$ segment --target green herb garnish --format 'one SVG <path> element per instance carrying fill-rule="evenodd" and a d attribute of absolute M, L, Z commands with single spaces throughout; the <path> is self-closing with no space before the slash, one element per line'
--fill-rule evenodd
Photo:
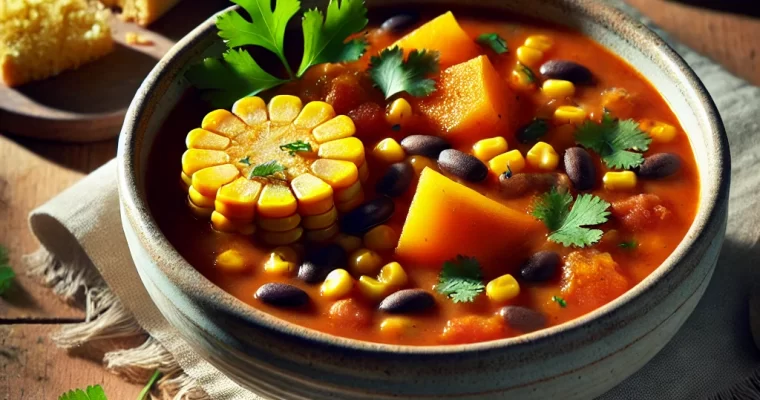
<path fill-rule="evenodd" d="M 435 288 L 437 292 L 450 298 L 454 303 L 465 302 L 472 302 L 478 294 L 484 291 L 485 287 L 482 281 L 482 271 L 479 263 L 475 258 L 459 255 L 453 260 L 444 262 L 443 267 L 439 275 L 439 281 Z"/>
<path fill-rule="evenodd" d="M 283 145 L 279 146 L 280 150 L 287 151 L 290 156 L 294 156 L 296 152 L 311 152 L 312 150 L 311 144 L 302 140 L 297 140 L 297 141 Z"/>
<path fill-rule="evenodd" d="M 498 54 L 503 54 L 508 52 L 508 47 L 506 41 L 496 33 L 483 33 L 476 38 L 476 42 L 482 46 L 486 46 L 490 48 Z"/>
<path fill-rule="evenodd" d="M 536 218 L 544 223 L 550 231 L 549 240 L 567 246 L 584 247 L 596 243 L 601 239 L 603 232 L 598 229 L 585 228 L 590 225 L 597 225 L 606 222 L 610 213 L 608 209 L 611 205 L 599 197 L 588 194 L 579 195 L 570 210 L 570 205 L 573 201 L 572 195 L 566 192 L 561 193 L 552 187 L 552 190 L 541 195 L 534 204 L 532 214 Z"/>
<path fill-rule="evenodd" d="M 506 179 L 512 178 L 513 174 L 513 171 L 511 170 L 511 166 L 509 162 L 507 164 L 507 170 L 502 174 Z"/>
<path fill-rule="evenodd" d="M 379 55 L 371 57 L 369 73 L 376 86 L 384 93 L 386 99 L 398 93 L 406 92 L 415 97 L 425 97 L 435 91 L 435 81 L 426 77 L 439 71 L 438 51 L 412 50 L 405 61 L 403 50 L 397 46 L 392 48 L 381 51 Z"/>
<path fill-rule="evenodd" d="M 58 400 L 107 400 L 107 398 L 102 387 L 99 384 L 94 386 L 88 386 L 85 390 L 79 389 L 71 390 L 59 396 Z"/>
<path fill-rule="evenodd" d="M 561 308 L 565 308 L 567 307 L 567 303 L 566 302 L 562 297 L 558 296 L 552 296 L 552 301 L 556 302 Z"/>
<path fill-rule="evenodd" d="M 575 142 L 599 154 L 608 168 L 625 169 L 635 168 L 643 163 L 644 159 L 643 154 L 631 150 L 643 152 L 647 150 L 651 141 L 649 135 L 639 129 L 638 123 L 630 119 L 621 121 L 613 118 L 608 114 L 604 114 L 600 124 L 590 121 L 584 122 L 577 130 L 575 134 Z"/>
<path fill-rule="evenodd" d="M 529 143 L 537 140 L 542 137 L 548 132 L 549 128 L 549 124 L 547 120 L 542 118 L 536 118 L 520 129 L 517 135 L 518 140 L 522 143 Z"/>
<path fill-rule="evenodd" d="M 227 107 L 242 97 L 251 96 L 302 76 L 309 68 L 317 64 L 355 61 L 361 57 L 366 47 L 366 42 L 363 38 L 346 41 L 350 36 L 361 31 L 367 25 L 366 8 L 361 0 L 329 0 L 325 18 L 319 9 L 310 9 L 304 13 L 302 24 L 304 43 L 302 62 L 295 74 L 285 58 L 284 39 L 285 29 L 289 21 L 297 14 L 301 7 L 300 0 L 277 0 L 273 10 L 270 0 L 232 0 L 245 10 L 251 18 L 250 22 L 235 11 L 226 12 L 217 18 L 216 25 L 228 48 L 221 59 L 209 58 L 189 69 L 185 76 L 198 88 L 205 90 L 204 97 L 217 107 Z M 241 48 L 248 46 L 259 46 L 276 54 L 287 74 L 287 79 L 277 77 L 262 69 L 247 50 Z"/>
<path fill-rule="evenodd" d="M 246 157 L 240 160 L 239 161 L 239 162 L 248 166 L 250 166 L 251 165 L 250 156 L 246 156 Z"/>
<path fill-rule="evenodd" d="M 526 75 L 530 83 L 535 83 L 537 79 L 535 73 L 528 67 L 521 63 L 519 64 L 522 70 Z"/>
<path fill-rule="evenodd" d="M 8 250 L 4 246 L 0 245 L 0 295 L 4 294 L 11 286 L 14 278 L 16 276 L 14 271 L 9 264 L 9 259 Z"/>
<path fill-rule="evenodd" d="M 638 244 L 635 240 L 629 240 L 631 241 L 627 241 L 619 243 L 618 246 L 623 249 L 632 250 L 637 248 Z"/>
<path fill-rule="evenodd" d="M 277 173 L 285 171 L 287 167 L 285 167 L 274 160 L 268 162 L 257 165 L 250 171 L 248 178 L 251 179 L 254 177 L 268 177 Z"/>
<path fill-rule="evenodd" d="M 156 370 L 151 377 L 144 387 L 138 395 L 137 400 L 144 400 L 150 391 L 150 390 L 155 383 L 158 379 L 162 373 L 158 370 Z"/>

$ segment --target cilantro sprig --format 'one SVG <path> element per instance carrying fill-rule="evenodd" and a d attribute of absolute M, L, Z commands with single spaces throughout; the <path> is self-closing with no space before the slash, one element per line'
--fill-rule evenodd
<path fill-rule="evenodd" d="M 634 120 L 617 120 L 605 113 L 600 124 L 592 121 L 587 121 L 577 128 L 575 135 L 575 142 L 599 154 L 602 160 L 608 168 L 623 169 L 631 169 L 643 164 L 644 158 L 640 152 L 648 150 L 651 139 L 647 133 L 643 132 Z"/>
<path fill-rule="evenodd" d="M 588 194 L 579 195 L 573 204 L 572 195 L 566 192 L 562 193 L 554 188 L 539 197 L 533 205 L 532 215 L 546 225 L 550 232 L 548 240 L 567 246 L 584 247 L 596 243 L 601 239 L 603 232 L 598 229 L 587 228 L 587 226 L 602 224 L 608 220 L 610 204 L 599 197 Z"/>
<path fill-rule="evenodd" d="M 428 96 L 435 91 L 435 80 L 428 78 L 439 71 L 439 55 L 438 51 L 412 50 L 404 62 L 404 51 L 398 46 L 383 50 L 379 55 L 371 57 L 369 73 L 374 83 L 384 94 L 386 99 L 398 93 L 405 92 L 416 97 Z"/>
<path fill-rule="evenodd" d="M 275 160 L 273 160 L 268 162 L 256 165 L 254 168 L 252 168 L 248 176 L 249 180 L 255 177 L 268 177 L 276 174 L 280 172 L 284 172 L 287 168 L 280 164 Z"/>
<path fill-rule="evenodd" d="M 435 288 L 437 292 L 450 298 L 454 303 L 467 302 L 472 302 L 481 293 L 485 290 L 480 264 L 475 258 L 459 255 L 453 260 L 444 262 L 443 267 L 439 275 L 439 281 Z"/>
<path fill-rule="evenodd" d="M 288 23 L 301 9 L 300 0 L 277 0 L 273 10 L 270 0 L 232 0 L 246 11 L 250 17 L 250 21 L 233 10 L 220 15 L 216 22 L 220 37 L 224 39 L 228 49 L 220 58 L 207 58 L 187 71 L 186 78 L 195 86 L 204 91 L 204 97 L 216 107 L 227 107 L 240 98 L 253 95 L 301 77 L 310 67 L 322 63 L 355 61 L 363 55 L 367 43 L 363 38 L 346 41 L 349 37 L 361 31 L 367 25 L 366 8 L 361 0 L 330 0 L 325 15 L 317 9 L 306 10 L 302 22 L 304 45 L 302 60 L 297 72 L 294 73 L 285 56 L 285 29 Z M 278 77 L 264 70 L 243 46 L 255 46 L 263 48 L 275 54 L 287 73 L 287 78 Z"/>
<path fill-rule="evenodd" d="M 498 54 L 503 54 L 508 52 L 508 47 L 506 41 L 500 36 L 496 33 L 483 33 L 476 38 L 476 42 L 482 46 L 488 47 Z"/>
<path fill-rule="evenodd" d="M 98 385 L 88 386 L 85 390 L 79 389 L 74 389 L 60 395 L 58 400 L 108 400 L 102 386 Z M 150 390 L 161 375 L 160 371 L 156 370 L 138 395 L 137 400 L 144 400 L 150 391 Z"/>
<path fill-rule="evenodd" d="M 9 264 L 9 259 L 8 250 L 4 246 L 0 245 L 0 295 L 4 294 L 11 286 L 14 278 L 15 278 L 15 273 Z"/>
<path fill-rule="evenodd" d="M 297 140 L 297 141 L 279 146 L 280 150 L 287 151 L 289 155 L 294 156 L 296 152 L 311 152 L 312 148 L 311 144 L 302 140 Z"/>

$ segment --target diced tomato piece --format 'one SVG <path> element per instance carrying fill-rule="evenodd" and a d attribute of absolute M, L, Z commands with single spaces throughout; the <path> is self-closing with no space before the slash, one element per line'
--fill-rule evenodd
<path fill-rule="evenodd" d="M 329 318 L 334 325 L 341 328 L 352 329 L 356 329 L 368 326 L 370 324 L 372 313 L 370 309 L 352 298 L 336 301 L 329 309 Z"/>
<path fill-rule="evenodd" d="M 382 107 L 378 104 L 374 102 L 365 102 L 354 109 L 348 112 L 348 116 L 354 121 L 356 128 L 356 135 L 359 137 L 364 137 L 378 134 L 386 131 L 388 127 L 385 118 L 385 113 Z"/>
<path fill-rule="evenodd" d="M 612 203 L 612 215 L 620 220 L 624 226 L 632 231 L 638 231 L 651 230 L 657 227 L 660 223 L 669 219 L 673 213 L 665 206 L 659 196 L 652 194 L 640 194 L 627 199 Z"/>
<path fill-rule="evenodd" d="M 354 73 L 347 73 L 339 76 L 332 80 L 326 93 L 325 101 L 332 105 L 337 114 L 345 114 L 360 105 L 366 94 L 359 81 L 360 77 Z"/>
<path fill-rule="evenodd" d="M 609 253 L 601 253 L 595 250 L 580 250 L 570 253 L 566 258 L 563 270 L 562 296 L 569 305 L 576 305 L 591 309 L 602 306 L 625 292 L 629 287 L 628 279 L 618 271 L 618 265 Z"/>
<path fill-rule="evenodd" d="M 440 338 L 441 342 L 445 344 L 459 344 L 480 342 L 499 339 L 505 337 L 505 328 L 503 319 L 498 316 L 487 317 L 475 315 L 469 315 L 461 317 L 450 319 L 444 328 Z"/>

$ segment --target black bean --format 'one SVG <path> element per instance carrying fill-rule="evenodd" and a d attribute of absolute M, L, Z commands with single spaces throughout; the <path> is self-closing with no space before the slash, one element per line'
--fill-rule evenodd
<path fill-rule="evenodd" d="M 546 317 L 542 314 L 536 311 L 524 307 L 516 306 L 505 306 L 500 309 L 499 313 L 508 325 L 512 328 L 520 331 L 526 333 L 541 329 L 546 326 Z"/>
<path fill-rule="evenodd" d="M 414 175 L 414 171 L 411 165 L 406 162 L 399 162 L 389 166 L 386 172 L 378 181 L 376 185 L 376 193 L 383 194 L 392 197 L 397 197 L 405 193 L 410 186 Z"/>
<path fill-rule="evenodd" d="M 532 121 L 519 129 L 517 132 L 516 136 L 519 142 L 524 143 L 530 143 L 535 141 L 544 136 L 548 132 L 549 126 L 547 119 L 537 118 Z"/>
<path fill-rule="evenodd" d="M 553 187 L 563 193 L 568 192 L 571 188 L 571 182 L 566 174 L 555 172 L 553 173 L 521 173 L 512 175 L 502 174 L 498 177 L 500 182 L 499 193 L 505 198 L 514 198 L 521 197 L 532 192 L 543 192 L 547 191 Z"/>
<path fill-rule="evenodd" d="M 362 235 L 375 226 L 382 224 L 390 219 L 394 212 L 395 208 L 394 201 L 387 197 L 382 196 L 365 203 L 346 214 L 341 219 L 340 226 L 343 233 L 357 236 Z"/>
<path fill-rule="evenodd" d="M 480 160 L 474 156 L 455 149 L 448 149 L 441 152 L 439 156 L 438 163 L 439 168 L 444 171 L 470 182 L 479 182 L 484 180 L 488 174 L 488 167 Z"/>
<path fill-rule="evenodd" d="M 426 135 L 411 135 L 401 140 L 400 144 L 408 155 L 420 155 L 428 157 L 432 159 L 438 159 L 439 155 L 442 151 L 451 147 L 449 143 L 441 137 Z"/>
<path fill-rule="evenodd" d="M 650 179 L 661 179 L 672 175 L 678 172 L 681 166 L 681 160 L 676 154 L 670 153 L 657 153 L 645 158 L 643 164 L 638 168 L 637 175 L 643 178 Z"/>
<path fill-rule="evenodd" d="M 534 254 L 526 261 L 522 265 L 520 269 L 520 275 L 525 281 L 536 282 L 542 282 L 552 279 L 556 274 L 559 268 L 562 259 L 558 253 L 551 251 L 541 251 Z"/>
<path fill-rule="evenodd" d="M 414 13 L 406 13 L 402 14 L 396 15 L 388 19 L 381 24 L 381 29 L 395 34 L 400 34 L 404 33 L 412 28 L 416 24 L 417 24 L 420 18 L 418 14 Z"/>
<path fill-rule="evenodd" d="M 274 306 L 285 307 L 295 307 L 303 305 L 309 301 L 309 297 L 307 293 L 301 289 L 292 285 L 281 283 L 268 283 L 259 287 L 254 296 L 256 298 L 263 302 Z"/>
<path fill-rule="evenodd" d="M 589 84 L 593 83 L 593 76 L 589 69 L 584 66 L 574 62 L 565 60 L 550 60 L 541 65 L 539 71 L 546 79 L 557 79 L 566 80 L 574 83 L 575 84 Z"/>
<path fill-rule="evenodd" d="M 318 248 L 308 251 L 303 262 L 299 267 L 298 278 L 307 283 L 315 283 L 322 282 L 330 271 L 339 268 L 345 268 L 348 263 L 346 252 L 342 247 L 336 244 L 331 244 L 324 247 Z"/>
<path fill-rule="evenodd" d="M 419 289 L 404 289 L 396 292 L 386 297 L 379 305 L 380 310 L 388 313 L 397 314 L 417 313 L 427 310 L 435 305 L 435 300 L 433 296 L 425 290 Z"/>
<path fill-rule="evenodd" d="M 596 179 L 596 169 L 590 154 L 582 148 L 578 147 L 573 147 L 566 150 L 564 157 L 564 163 L 566 172 L 576 190 L 583 191 L 592 189 L 595 185 Z"/>

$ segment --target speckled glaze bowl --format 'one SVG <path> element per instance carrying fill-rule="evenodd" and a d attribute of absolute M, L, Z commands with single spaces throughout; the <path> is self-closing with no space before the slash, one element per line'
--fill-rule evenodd
<path fill-rule="evenodd" d="M 621 297 L 595 311 L 570 322 L 516 338 L 466 345 L 423 347 L 383 345 L 336 337 L 285 322 L 248 306 L 220 289 L 197 272 L 171 245 L 159 229 L 146 203 L 145 184 L 147 158 L 161 125 L 188 85 L 182 76 L 185 69 L 205 56 L 221 54 L 223 48 L 211 18 L 178 43 L 150 74 L 138 92 L 128 112 L 119 145 L 119 184 L 123 223 L 131 252 L 145 286 L 164 315 L 202 356 L 242 386 L 268 399 L 419 399 L 442 398 L 467 399 L 507 398 L 520 399 L 587 399 L 602 394 L 643 366 L 669 341 L 695 307 L 710 280 L 724 236 L 726 222 L 730 164 L 727 141 L 718 112 L 701 82 L 675 52 L 644 26 L 602 3 L 589 0 L 482 0 L 477 3 L 494 15 L 510 12 L 568 25 L 588 35 L 631 63 L 659 89 L 674 110 L 692 142 L 701 179 L 701 199 L 696 220 L 683 241 L 659 269 Z M 368 1 L 368 7 L 407 6 L 412 3 L 471 7 L 472 2 L 425 0 Z"/>

